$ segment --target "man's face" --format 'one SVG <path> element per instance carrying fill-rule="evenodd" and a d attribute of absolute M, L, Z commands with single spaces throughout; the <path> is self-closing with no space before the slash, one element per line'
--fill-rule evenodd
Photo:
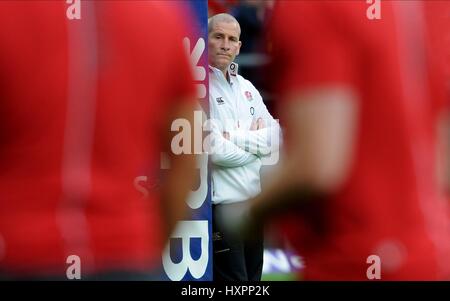
<path fill-rule="evenodd" d="M 241 43 L 239 40 L 239 30 L 238 25 L 234 22 L 216 22 L 213 27 L 208 37 L 208 50 L 209 64 L 212 66 L 217 68 L 222 71 L 225 71 L 239 53 Z"/>

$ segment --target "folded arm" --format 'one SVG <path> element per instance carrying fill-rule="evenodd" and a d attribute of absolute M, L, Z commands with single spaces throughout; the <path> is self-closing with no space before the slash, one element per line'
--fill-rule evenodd
<path fill-rule="evenodd" d="M 224 138 L 222 133 L 214 129 L 211 134 L 211 160 L 213 164 L 218 165 L 224 167 L 235 167 L 244 166 L 255 161 L 259 158 L 255 155 L 242 149 L 227 139 Z"/>

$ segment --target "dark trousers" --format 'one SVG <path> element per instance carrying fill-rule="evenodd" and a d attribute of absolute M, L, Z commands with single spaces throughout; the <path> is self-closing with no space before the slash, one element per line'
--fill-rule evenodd
<path fill-rule="evenodd" d="M 262 228 L 255 231 L 257 233 L 252 233 L 251 238 L 245 238 L 228 233 L 226 229 L 219 223 L 215 217 L 225 206 L 233 206 L 233 204 L 221 204 L 217 205 L 213 205 L 212 211 L 213 215 L 213 273 L 214 281 L 260 281 L 261 279 L 263 265 L 264 239 L 264 231 Z"/>

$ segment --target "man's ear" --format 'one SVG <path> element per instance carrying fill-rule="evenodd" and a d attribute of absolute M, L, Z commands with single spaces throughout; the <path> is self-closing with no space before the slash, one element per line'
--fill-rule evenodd
<path fill-rule="evenodd" d="M 242 42 L 240 41 L 239 40 L 238 47 L 237 51 L 236 56 L 239 55 L 241 46 L 242 46 Z"/>

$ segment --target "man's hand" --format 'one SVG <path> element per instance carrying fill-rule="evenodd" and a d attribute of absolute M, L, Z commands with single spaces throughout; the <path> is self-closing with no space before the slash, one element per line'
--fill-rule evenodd
<path fill-rule="evenodd" d="M 255 121 L 254 119 L 250 128 L 251 131 L 259 130 L 262 129 L 266 127 L 265 124 L 264 120 L 261 118 L 259 118 Z"/>

